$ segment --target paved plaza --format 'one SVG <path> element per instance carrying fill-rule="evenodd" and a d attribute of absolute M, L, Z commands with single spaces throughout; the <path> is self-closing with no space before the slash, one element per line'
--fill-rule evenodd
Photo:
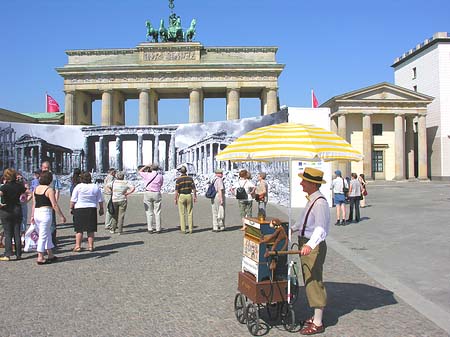
<path fill-rule="evenodd" d="M 246 327 L 238 323 L 234 315 L 233 302 L 237 287 L 237 276 L 241 266 L 242 238 L 236 200 L 227 200 L 227 232 L 211 233 L 210 201 L 201 196 L 195 207 L 195 226 L 193 235 L 184 235 L 177 230 L 178 218 L 173 195 L 163 195 L 163 226 L 166 230 L 160 235 L 147 233 L 141 195 L 130 196 L 124 236 L 111 235 L 100 224 L 94 252 L 73 253 L 74 233 L 70 223 L 59 227 L 59 263 L 37 266 L 34 253 L 25 253 L 22 261 L 4 262 L 0 264 L 1 301 L 0 336 L 251 336 Z M 330 303 L 325 312 L 326 332 L 321 336 L 434 336 L 450 336 L 450 247 L 448 243 L 450 236 L 450 184 L 434 182 L 377 182 L 369 185 L 368 207 L 361 210 L 362 222 L 343 227 L 332 226 L 328 242 L 329 248 L 324 274 Z M 305 319 L 309 314 L 302 290 L 295 308 L 297 319 Z M 278 322 L 264 330 L 267 336 L 293 336 Z M 288 209 L 270 204 L 267 215 L 287 219 Z M 65 214 L 69 214 L 67 195 L 61 201 Z M 294 217 L 301 211 L 297 209 L 292 212 Z M 334 224 L 335 208 L 331 210 Z"/>

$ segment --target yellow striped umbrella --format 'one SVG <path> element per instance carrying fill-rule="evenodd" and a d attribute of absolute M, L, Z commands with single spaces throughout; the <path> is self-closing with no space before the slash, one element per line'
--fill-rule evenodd
<path fill-rule="evenodd" d="M 251 131 L 238 138 L 217 155 L 216 159 L 222 161 L 287 161 L 291 160 L 308 161 L 332 161 L 337 160 L 360 161 L 363 157 L 361 153 L 353 148 L 349 143 L 339 136 L 330 131 L 311 125 L 288 123 L 281 123 L 258 128 Z"/>

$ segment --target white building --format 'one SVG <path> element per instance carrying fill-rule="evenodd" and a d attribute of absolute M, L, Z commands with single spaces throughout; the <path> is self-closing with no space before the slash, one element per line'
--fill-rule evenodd
<path fill-rule="evenodd" d="M 428 111 L 426 120 L 427 134 L 429 175 L 432 179 L 443 180 L 450 180 L 450 34 L 446 32 L 439 32 L 397 58 L 392 66 L 394 70 L 395 84 L 436 98 L 428 107 Z"/>

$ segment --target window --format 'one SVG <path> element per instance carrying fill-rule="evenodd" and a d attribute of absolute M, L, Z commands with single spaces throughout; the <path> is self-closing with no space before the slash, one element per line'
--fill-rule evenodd
<path fill-rule="evenodd" d="M 414 91 L 417 92 L 417 85 L 414 85 L 413 88 Z"/>
<path fill-rule="evenodd" d="M 412 79 L 416 79 L 417 73 L 416 67 L 412 68 Z"/>
<path fill-rule="evenodd" d="M 372 166 L 373 172 L 382 172 L 384 171 L 383 164 L 383 151 L 381 150 L 375 150 L 373 151 L 372 162 Z"/>
<path fill-rule="evenodd" d="M 372 124 L 372 135 L 375 136 L 381 136 L 383 131 L 382 124 Z"/>

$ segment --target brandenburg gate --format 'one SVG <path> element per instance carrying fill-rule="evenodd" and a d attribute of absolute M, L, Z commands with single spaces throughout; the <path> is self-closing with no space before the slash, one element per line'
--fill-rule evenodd
<path fill-rule="evenodd" d="M 279 111 L 278 94 L 278 78 L 285 66 L 276 62 L 277 47 L 205 47 L 200 42 L 146 42 L 139 44 L 136 48 L 124 49 L 67 50 L 68 63 L 56 71 L 64 78 L 65 104 L 65 125 L 92 125 L 92 102 L 101 99 L 101 126 L 125 125 L 125 100 L 130 99 L 139 99 L 139 125 L 158 125 L 158 101 L 162 99 L 189 98 L 189 123 L 204 123 L 204 100 L 208 98 L 226 98 L 226 120 L 240 119 L 240 98 L 259 98 L 261 103 L 261 116 Z"/>

